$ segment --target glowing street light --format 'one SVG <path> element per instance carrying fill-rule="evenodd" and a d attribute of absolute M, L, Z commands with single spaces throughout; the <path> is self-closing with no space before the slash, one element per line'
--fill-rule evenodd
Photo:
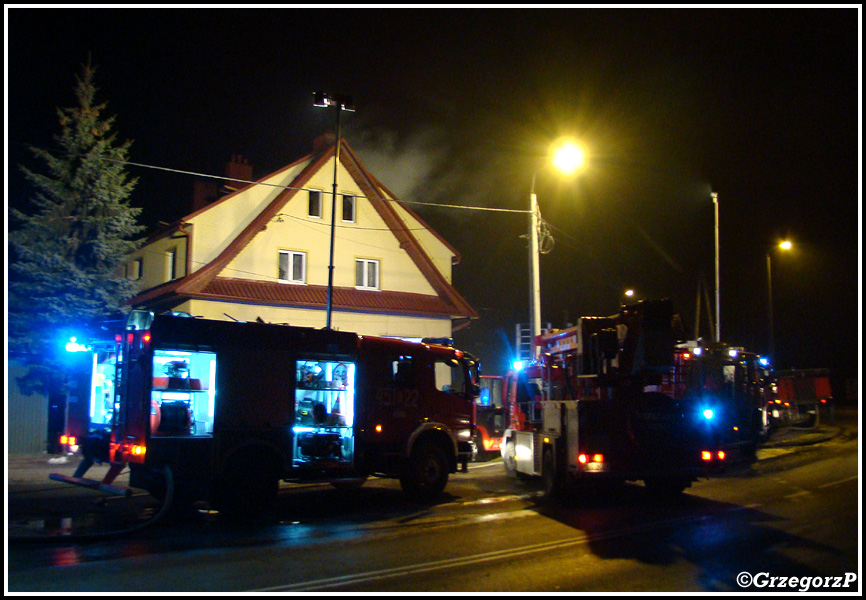
<path fill-rule="evenodd" d="M 585 161 L 585 153 L 575 142 L 567 140 L 560 143 L 554 150 L 551 164 L 541 167 L 533 174 L 530 194 L 529 225 L 529 232 L 530 244 L 529 248 L 530 274 L 530 315 L 531 339 L 534 341 L 541 331 L 539 255 L 539 245 L 538 232 L 540 217 L 535 189 L 536 177 L 541 170 L 552 166 L 565 175 L 573 174 L 583 166 Z"/>
<path fill-rule="evenodd" d="M 766 256 L 767 276 L 768 303 L 767 310 L 768 326 L 769 348 L 769 355 L 771 360 L 775 360 L 774 347 L 773 305 L 772 294 L 771 259 L 771 254 L 769 251 Z M 785 240 L 778 244 L 778 248 L 787 251 L 792 249 L 793 245 L 791 241 Z"/>

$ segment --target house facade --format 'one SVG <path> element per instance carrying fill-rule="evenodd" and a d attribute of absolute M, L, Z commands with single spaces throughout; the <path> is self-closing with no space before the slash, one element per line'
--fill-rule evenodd
<path fill-rule="evenodd" d="M 126 275 L 140 282 L 141 291 L 130 303 L 135 307 L 178 311 L 209 319 L 271 322 L 319 328 L 326 327 L 334 170 L 334 140 L 323 137 L 315 141 L 313 153 L 251 184 L 229 182 L 238 189 L 195 211 L 151 237 L 130 259 Z M 333 247 L 334 259 L 331 328 L 363 334 L 403 338 L 448 337 L 478 315 L 452 285 L 451 268 L 460 261 L 459 253 L 365 169 L 349 144 L 341 141 Z"/>

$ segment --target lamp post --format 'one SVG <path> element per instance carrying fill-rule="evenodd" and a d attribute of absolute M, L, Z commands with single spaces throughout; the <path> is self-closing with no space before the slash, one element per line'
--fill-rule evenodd
<path fill-rule="evenodd" d="M 532 344 L 541 331 L 540 298 L 539 249 L 538 229 L 539 225 L 539 212 L 535 186 L 538 173 L 552 165 L 564 174 L 571 174 L 580 168 L 584 161 L 584 151 L 574 143 L 565 141 L 555 150 L 552 164 L 541 167 L 533 174 L 530 192 L 529 221 L 529 236 L 530 240 L 529 249 L 530 277 L 530 323 Z"/>
<path fill-rule="evenodd" d="M 715 222 L 715 292 L 716 316 L 715 341 L 721 343 L 720 328 L 720 269 L 719 246 L 719 217 L 718 194 L 714 192 L 711 194 L 714 206 Z"/>
<path fill-rule="evenodd" d="M 769 355 L 772 361 L 775 359 L 774 348 L 774 336 L 773 313 L 771 263 L 771 254 L 769 251 L 766 256 L 767 278 L 768 301 L 767 308 L 768 330 L 768 337 Z M 778 247 L 783 250 L 790 250 L 793 244 L 787 240 L 780 243 Z"/>
<path fill-rule="evenodd" d="M 321 107 L 336 106 L 336 134 L 331 216 L 330 245 L 327 296 L 326 321 L 326 328 L 331 330 L 332 316 L 335 232 L 336 201 L 338 186 L 338 174 L 341 139 L 341 115 L 342 111 L 354 112 L 354 107 L 351 96 L 331 95 L 321 92 L 314 92 L 314 106 Z"/>

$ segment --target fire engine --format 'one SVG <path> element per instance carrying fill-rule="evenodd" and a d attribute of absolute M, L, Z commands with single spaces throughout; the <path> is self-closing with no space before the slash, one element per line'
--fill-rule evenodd
<path fill-rule="evenodd" d="M 649 489 L 662 494 L 680 493 L 698 479 L 722 468 L 726 457 L 713 415 L 687 395 L 683 369 L 675 354 L 678 318 L 669 300 L 654 300 L 621 307 L 619 314 L 608 317 L 581 317 L 575 327 L 547 332 L 535 337 L 536 360 L 519 372 L 501 452 L 506 472 L 512 476 L 542 476 L 545 492 L 553 495 L 571 484 L 604 483 L 642 480 Z"/>
<path fill-rule="evenodd" d="M 699 404 L 708 415 L 712 414 L 720 435 L 720 439 L 727 450 L 736 450 L 747 456 L 751 456 L 759 443 L 769 436 L 773 418 L 773 381 L 767 361 L 756 353 L 722 343 L 705 343 L 699 340 L 678 345 L 676 355 L 677 368 L 681 371 L 686 396 Z"/>
<path fill-rule="evenodd" d="M 479 460 L 487 458 L 492 454 L 499 455 L 502 437 L 505 427 L 507 413 L 506 404 L 510 389 L 514 387 L 513 379 L 509 374 L 505 376 L 493 375 L 480 375 L 480 393 L 476 400 L 476 413 L 475 417 L 476 427 L 473 439 L 474 459 Z"/>
<path fill-rule="evenodd" d="M 775 380 L 777 388 L 774 408 L 780 421 L 794 425 L 817 426 L 821 423 L 820 415 L 823 411 L 831 423 L 834 419 L 834 405 L 829 369 L 795 369 L 775 372 Z"/>
<path fill-rule="evenodd" d="M 125 495 L 130 490 L 113 485 L 117 474 L 128 465 L 130 488 L 143 488 L 157 498 L 183 504 L 204 500 L 224 511 L 248 511 L 267 507 L 276 496 L 280 481 L 325 481 L 338 485 L 356 485 L 373 475 L 399 478 L 404 491 L 415 499 L 428 499 L 442 492 L 450 475 L 466 465 L 471 456 L 474 399 L 478 392 L 478 360 L 437 340 L 411 342 L 331 330 L 252 322 L 219 321 L 137 310 L 131 312 L 125 330 L 117 339 L 110 429 L 103 435 L 90 438 L 75 476 L 50 475 L 52 479 Z M 85 479 L 86 470 L 95 462 L 111 464 L 103 481 Z"/>

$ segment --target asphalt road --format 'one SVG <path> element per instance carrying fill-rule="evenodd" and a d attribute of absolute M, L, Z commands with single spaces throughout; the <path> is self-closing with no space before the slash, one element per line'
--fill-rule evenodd
<path fill-rule="evenodd" d="M 47 480 L 48 470 L 73 472 L 76 463 L 46 465 L 44 457 L 8 461 L 7 591 L 197 591 L 568 591 L 739 591 L 735 578 L 742 572 L 767 572 L 779 576 L 840 577 L 859 568 L 857 425 L 782 432 L 759 453 L 757 462 L 737 466 L 727 476 L 695 484 L 677 505 L 648 502 L 642 485 L 627 486 L 614 502 L 545 502 L 536 483 L 507 480 L 498 461 L 472 465 L 469 475 L 455 474 L 440 501 L 425 506 L 407 502 L 394 481 L 372 480 L 358 491 L 334 490 L 329 485 L 284 487 L 275 521 L 256 526 L 235 526 L 204 510 L 194 522 L 146 526 L 156 504 L 146 495 L 128 500 L 105 499 L 103 494 Z M 768 592 L 760 580 L 746 589 Z M 122 527 L 131 533 L 115 536 Z"/>

